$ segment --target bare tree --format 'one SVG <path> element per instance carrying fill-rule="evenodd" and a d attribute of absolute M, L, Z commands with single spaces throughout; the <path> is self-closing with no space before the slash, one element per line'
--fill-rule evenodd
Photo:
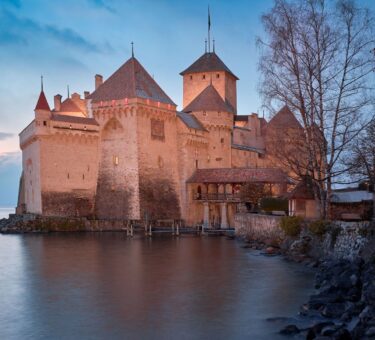
<path fill-rule="evenodd" d="M 347 158 L 346 164 L 352 177 L 358 181 L 367 181 L 373 193 L 373 218 L 375 218 L 375 121 L 374 119 L 361 134 L 359 138 L 353 144 L 352 153 L 351 157 Z"/>
<path fill-rule="evenodd" d="M 271 110 L 276 106 L 287 104 L 296 115 L 303 128 L 306 147 L 306 173 L 316 182 L 315 197 L 321 208 L 321 215 L 326 218 L 331 189 L 336 180 L 347 171 L 343 161 L 350 153 L 350 146 L 370 120 L 374 106 L 374 84 L 373 80 L 374 60 L 371 50 L 374 46 L 373 19 L 367 9 L 359 8 L 354 0 L 325 1 L 321 0 L 275 0 L 274 6 L 269 13 L 263 15 L 262 19 L 266 34 L 266 39 L 258 39 L 263 53 L 259 65 L 262 76 L 260 89 L 266 106 Z"/>

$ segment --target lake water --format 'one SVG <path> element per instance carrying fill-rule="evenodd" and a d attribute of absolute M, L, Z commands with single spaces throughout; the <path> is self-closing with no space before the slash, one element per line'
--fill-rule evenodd
<path fill-rule="evenodd" d="M 4 207 L 0 207 L 0 219 L 4 218 L 8 218 L 9 216 L 9 214 L 11 214 L 15 213 L 15 209 L 14 208 Z"/>
<path fill-rule="evenodd" d="M 266 320 L 267 318 L 296 315 L 300 306 L 312 291 L 313 274 L 301 266 L 287 262 L 280 257 L 265 257 L 241 247 L 241 243 L 221 237 L 201 237 L 183 236 L 179 238 L 163 237 L 127 239 L 122 233 L 80 233 L 70 234 L 57 233 L 42 235 L 0 235 L 0 339 L 211 339 L 285 339 L 277 334 L 280 324 Z"/>

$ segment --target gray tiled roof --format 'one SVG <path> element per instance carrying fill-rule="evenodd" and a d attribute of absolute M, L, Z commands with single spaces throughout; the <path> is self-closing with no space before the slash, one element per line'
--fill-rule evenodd
<path fill-rule="evenodd" d="M 186 75 L 184 74 L 194 73 L 220 71 L 225 71 L 232 75 L 232 76 L 238 80 L 238 79 L 217 55 L 214 51 L 209 53 L 205 53 L 190 66 L 179 74 L 182 75 Z"/>
<path fill-rule="evenodd" d="M 207 131 L 206 130 L 198 119 L 193 115 L 189 113 L 183 112 L 177 112 L 177 115 L 187 127 L 198 130 L 205 131 Z"/>
<path fill-rule="evenodd" d="M 209 85 L 194 99 L 183 109 L 184 112 L 205 111 L 221 111 L 235 113 L 234 109 L 228 102 L 224 101 L 213 85 Z"/>
<path fill-rule="evenodd" d="M 93 100 L 93 102 L 116 100 L 128 98 L 140 98 L 149 99 L 155 101 L 159 101 L 167 104 L 176 105 L 147 72 L 136 58 L 132 57 L 127 61 L 88 97 L 88 98 Z"/>
<path fill-rule="evenodd" d="M 52 116 L 51 120 L 53 121 L 57 121 L 71 123 L 83 124 L 90 125 L 99 125 L 97 121 L 93 118 L 84 117 L 68 116 L 70 115 L 59 114 L 53 113 Z"/>

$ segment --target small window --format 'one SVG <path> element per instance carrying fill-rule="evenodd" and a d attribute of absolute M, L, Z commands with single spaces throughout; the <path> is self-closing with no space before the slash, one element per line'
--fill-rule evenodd
<path fill-rule="evenodd" d="M 47 126 L 47 121 L 43 121 L 43 125 L 46 126 Z"/>
<path fill-rule="evenodd" d="M 198 169 L 198 160 L 196 160 L 195 163 L 196 169 Z"/>
<path fill-rule="evenodd" d="M 263 159 L 265 158 L 265 155 L 264 154 L 258 153 L 258 158 Z"/>
<path fill-rule="evenodd" d="M 193 78 L 192 74 L 191 76 L 190 74 L 190 80 L 194 79 Z"/>
<path fill-rule="evenodd" d="M 204 76 L 203 74 L 202 79 L 205 79 L 205 75 Z"/>
<path fill-rule="evenodd" d="M 69 125 L 69 128 L 72 129 L 72 125 Z"/>
<path fill-rule="evenodd" d="M 67 179 L 71 178 L 70 177 L 70 174 L 68 172 L 67 174 Z"/>
<path fill-rule="evenodd" d="M 216 74 L 216 78 L 220 78 L 220 74 Z"/>
<path fill-rule="evenodd" d="M 85 175 L 83 173 L 82 178 L 83 181 L 85 179 Z"/>
<path fill-rule="evenodd" d="M 223 145 L 224 142 L 224 138 L 221 138 L 221 142 Z"/>

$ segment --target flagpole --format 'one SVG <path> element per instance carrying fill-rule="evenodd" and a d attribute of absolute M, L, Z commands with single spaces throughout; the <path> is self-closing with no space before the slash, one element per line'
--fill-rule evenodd
<path fill-rule="evenodd" d="M 210 10 L 208 5 L 208 51 L 210 54 L 210 28 L 211 24 L 210 17 Z"/>

